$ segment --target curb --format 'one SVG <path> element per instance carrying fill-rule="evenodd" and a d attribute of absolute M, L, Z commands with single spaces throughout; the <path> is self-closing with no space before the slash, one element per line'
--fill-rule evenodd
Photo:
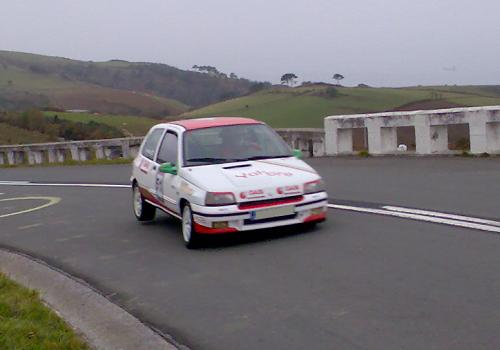
<path fill-rule="evenodd" d="M 43 263 L 28 256 L 0 249 L 0 270 L 10 278 L 26 287 L 39 291 L 42 300 L 46 303 L 79 333 L 80 333 L 91 347 L 98 350 L 135 350 L 139 349 L 170 350 L 179 349 L 164 338 L 123 309 L 113 303 L 87 285 L 70 277 L 64 273 L 58 271 Z"/>

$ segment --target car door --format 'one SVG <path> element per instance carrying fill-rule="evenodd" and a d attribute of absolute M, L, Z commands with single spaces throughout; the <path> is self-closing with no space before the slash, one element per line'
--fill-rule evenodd
<path fill-rule="evenodd" d="M 150 131 L 146 137 L 140 152 L 140 160 L 137 168 L 135 171 L 134 175 L 140 187 L 144 190 L 148 192 L 148 196 L 154 196 L 155 188 L 155 182 L 156 172 L 158 168 L 158 163 L 154 162 L 160 143 L 165 132 L 165 128 L 155 128 Z"/>
<path fill-rule="evenodd" d="M 158 167 L 156 173 L 155 190 L 157 199 L 167 208 L 177 214 L 179 214 L 178 201 L 179 203 L 179 193 L 178 191 L 180 180 L 179 176 L 167 173 L 160 172 Z M 178 159 L 179 141 L 178 135 L 175 130 L 167 129 L 158 151 L 156 162 L 160 165 L 166 163 L 170 163 L 176 167 L 179 163 Z"/>

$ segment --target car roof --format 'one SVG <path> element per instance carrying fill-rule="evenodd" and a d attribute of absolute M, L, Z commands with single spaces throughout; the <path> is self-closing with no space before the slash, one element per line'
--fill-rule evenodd
<path fill-rule="evenodd" d="M 170 122 L 168 123 L 178 125 L 188 130 L 214 127 L 225 126 L 237 125 L 260 124 L 264 124 L 261 122 L 250 118 L 236 117 L 224 117 L 218 116 L 216 117 L 189 119 L 182 120 Z"/>

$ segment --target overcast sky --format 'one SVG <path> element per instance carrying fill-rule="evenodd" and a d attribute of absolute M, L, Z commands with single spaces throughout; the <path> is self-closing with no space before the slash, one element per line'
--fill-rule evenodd
<path fill-rule="evenodd" d="M 227 73 L 232 72 L 251 79 L 278 82 L 282 73 L 292 72 L 299 76 L 299 81 L 330 81 L 334 72 L 345 75 L 344 85 L 363 83 L 375 86 L 403 86 L 423 84 L 500 84 L 500 0 L 247 0 L 84 0 L 1 0 L 0 49 L 29 52 L 95 61 L 117 58 L 133 61 L 161 62 L 188 70 L 192 65 L 212 65 Z"/>

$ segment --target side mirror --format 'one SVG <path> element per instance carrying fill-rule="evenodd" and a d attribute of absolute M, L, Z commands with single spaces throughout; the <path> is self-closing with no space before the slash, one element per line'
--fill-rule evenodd
<path fill-rule="evenodd" d="M 167 174 L 177 175 L 177 167 L 171 163 L 169 162 L 167 163 L 161 164 L 159 168 L 159 171 L 163 173 L 169 173 Z"/>
<path fill-rule="evenodd" d="M 301 150 L 299 149 L 294 149 L 293 152 L 293 156 L 299 159 L 302 159 L 303 158 L 303 154 Z"/>

